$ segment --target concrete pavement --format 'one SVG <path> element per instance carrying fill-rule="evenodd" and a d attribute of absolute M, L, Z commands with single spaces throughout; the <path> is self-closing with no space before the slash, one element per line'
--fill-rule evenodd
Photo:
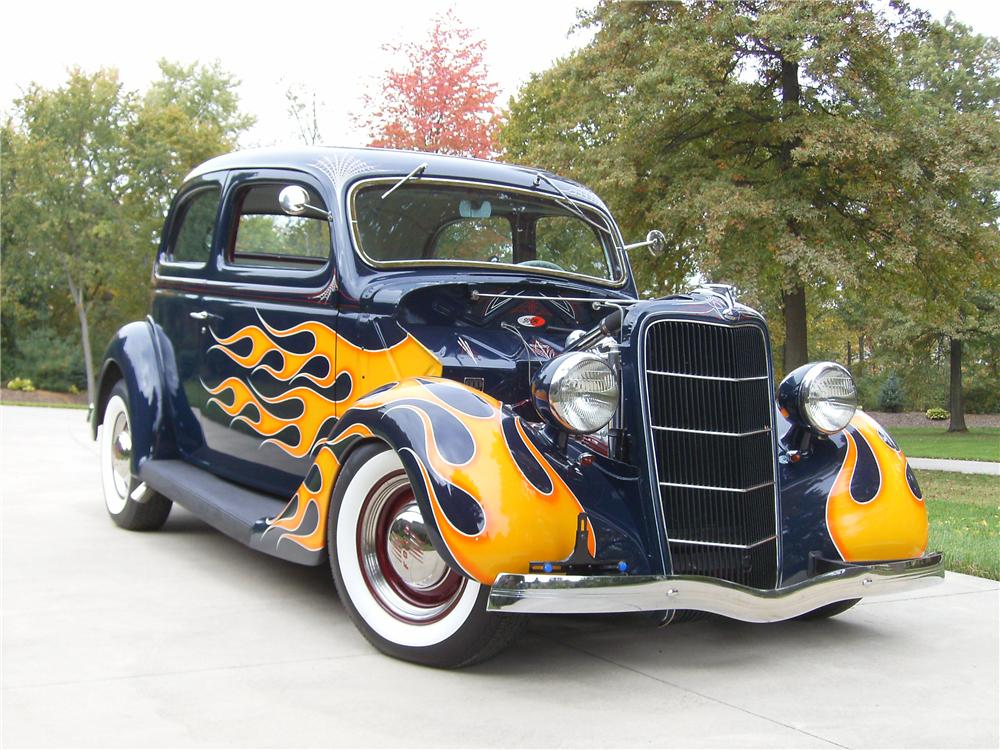
<path fill-rule="evenodd" d="M 764 626 L 713 619 L 657 630 L 624 618 L 539 618 L 518 645 L 484 665 L 459 672 L 441 672 L 398 662 L 376 653 L 352 626 L 338 601 L 325 568 L 303 568 L 255 553 L 223 537 L 177 506 L 162 532 L 122 532 L 107 519 L 100 495 L 96 446 L 89 439 L 82 411 L 2 406 L 2 518 L 2 726 L 0 742 L 4 747 L 245 746 L 395 746 L 968 747 L 997 747 L 1000 698 L 998 583 L 950 573 L 945 584 L 908 595 L 867 601 L 835 620 Z"/>
<path fill-rule="evenodd" d="M 910 465 L 914 468 L 920 470 L 932 470 L 976 474 L 985 474 L 1000 477 L 1000 463 L 992 462 L 946 459 L 920 458 L 907 457 Z"/>

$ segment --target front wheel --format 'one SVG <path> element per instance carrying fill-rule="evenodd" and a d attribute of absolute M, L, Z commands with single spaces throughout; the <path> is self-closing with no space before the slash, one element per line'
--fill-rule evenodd
<path fill-rule="evenodd" d="M 131 468 L 132 438 L 131 417 L 128 400 L 128 393 L 123 381 L 118 381 L 112 389 L 104 413 L 99 436 L 102 485 L 106 508 L 113 521 L 120 527 L 138 531 L 159 529 L 167 520 L 172 504 L 170 500 L 148 489 L 136 496 L 140 482 L 133 474 Z"/>
<path fill-rule="evenodd" d="M 454 668 L 478 662 L 493 656 L 512 641 L 523 627 L 523 617 L 486 611 L 489 587 L 464 577 L 450 567 L 435 550 L 402 463 L 396 453 L 383 444 L 373 443 L 359 447 L 346 461 L 330 502 L 328 541 L 332 571 L 340 598 L 356 626 L 376 648 L 394 657 L 435 667 Z"/>

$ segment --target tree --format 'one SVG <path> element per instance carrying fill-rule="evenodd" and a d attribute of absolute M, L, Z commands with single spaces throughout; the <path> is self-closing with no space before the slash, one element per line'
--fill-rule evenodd
<path fill-rule="evenodd" d="M 140 316 L 148 300 L 148 285 L 156 236 L 172 193 L 188 170 L 202 160 L 230 149 L 250 119 L 239 114 L 233 80 L 214 67 L 184 67 L 161 61 L 161 77 L 143 97 L 122 87 L 115 70 L 101 70 L 91 75 L 74 68 L 64 86 L 50 90 L 33 83 L 14 104 L 13 115 L 3 124 L 4 169 L 0 199 L 3 203 L 4 347 L 6 357 L 17 350 L 19 325 L 8 325 L 11 316 L 24 322 L 42 319 L 56 326 L 65 318 L 63 300 L 54 292 L 64 288 L 77 324 L 89 398 L 94 399 L 93 321 L 97 319 L 115 326 Z M 48 311 L 37 312 L 39 301 L 48 306 Z"/>
<path fill-rule="evenodd" d="M 596 30 L 592 43 L 528 82 L 514 101 L 500 141 L 511 156 L 565 172 L 593 185 L 607 199 L 628 235 L 639 236 L 651 225 L 662 225 L 674 249 L 661 264 L 640 256 L 635 266 L 646 289 L 678 286 L 692 271 L 737 282 L 756 301 L 779 311 L 785 371 L 808 360 L 807 295 L 827 298 L 854 284 L 870 265 L 899 272 L 913 260 L 912 239 L 918 230 L 907 207 L 913 188 L 929 188 L 901 135 L 895 73 L 898 42 L 916 36 L 921 18 L 901 4 L 878 10 L 866 0 L 783 2 L 775 0 L 695 0 L 691 2 L 615 3 L 603 0 L 581 23 Z"/>
<path fill-rule="evenodd" d="M 321 130 L 319 125 L 317 96 L 315 90 L 306 92 L 302 86 L 289 86 L 285 92 L 288 115 L 294 120 L 299 138 L 303 143 L 310 146 L 319 144 L 322 140 Z"/>
<path fill-rule="evenodd" d="M 919 179 L 930 183 L 930 190 L 911 189 L 913 211 L 921 228 L 913 237 L 914 261 L 897 282 L 886 287 L 887 308 L 899 322 L 888 326 L 905 345 L 927 346 L 942 337 L 948 339 L 950 431 L 964 431 L 963 364 L 966 342 L 982 342 L 1000 332 L 1000 141 L 1000 44 L 996 39 L 977 35 L 949 15 L 944 23 L 928 22 L 918 43 L 900 48 L 899 85 L 908 94 L 900 99 L 901 121 L 908 126 L 905 135 Z"/>
<path fill-rule="evenodd" d="M 428 39 L 422 44 L 384 45 L 382 49 L 404 57 L 405 66 L 387 70 L 376 87 L 379 93 L 364 95 L 364 114 L 355 117 L 356 124 L 367 130 L 371 138 L 370 146 L 418 150 L 486 158 L 493 154 L 497 116 L 496 100 L 500 86 L 490 81 L 484 59 L 485 41 L 473 39 L 470 31 L 462 25 L 451 10 L 435 18 Z"/>

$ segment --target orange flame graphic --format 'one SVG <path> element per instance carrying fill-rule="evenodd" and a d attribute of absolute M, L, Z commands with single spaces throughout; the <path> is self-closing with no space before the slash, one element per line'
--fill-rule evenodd
<path fill-rule="evenodd" d="M 292 499 L 282 512 L 268 522 L 268 528 L 264 533 L 264 537 L 274 530 L 278 530 L 280 541 L 291 541 L 310 551 L 322 551 L 325 545 L 327 517 L 332 490 L 341 466 L 332 448 L 347 439 L 373 437 L 371 430 L 363 424 L 354 424 L 331 441 L 321 441 L 321 446 L 313 465 L 319 476 L 319 486 L 314 490 L 308 486 L 308 480 L 302 482 Z M 312 528 L 302 528 L 311 506 L 317 510 L 316 523 Z"/>
<path fill-rule="evenodd" d="M 329 418 L 338 416 L 359 398 L 382 385 L 412 376 L 442 374 L 441 362 L 409 333 L 398 343 L 381 350 L 367 350 L 352 343 L 327 326 L 316 321 L 308 321 L 281 330 L 270 325 L 261 317 L 261 326 L 246 326 L 230 336 L 220 337 L 211 332 L 217 343 L 208 350 L 218 350 L 242 367 L 267 373 L 277 380 L 286 383 L 301 378 L 320 388 L 330 388 L 343 375 L 350 381 L 349 391 L 341 399 L 333 400 L 306 386 L 293 387 L 276 397 L 266 397 L 254 390 L 248 379 L 232 377 L 213 387 L 204 386 L 213 397 L 209 401 L 235 420 L 246 424 L 272 444 L 295 457 L 303 457 L 311 452 L 323 426 Z M 281 345 L 278 341 L 307 332 L 312 338 L 312 346 L 306 352 L 294 352 Z M 280 417 L 266 407 L 291 401 L 301 403 L 301 412 L 293 417 Z M 315 360 L 320 360 L 327 365 L 326 375 L 319 376 L 303 370 Z M 273 437 L 288 427 L 296 427 L 299 437 L 294 443 Z M 252 343 L 248 354 L 238 354 L 233 347 L 245 341 Z M 281 366 L 262 363 L 270 353 L 277 353 Z M 243 413 L 250 405 L 256 409 L 257 417 Z M 232 402 L 220 397 L 226 391 L 232 392 Z"/>
<path fill-rule="evenodd" d="M 519 418 L 515 418 L 516 431 L 548 479 L 552 488 L 547 492 L 532 483 L 519 466 L 503 433 L 501 403 L 484 394 L 475 393 L 490 408 L 488 416 L 473 416 L 452 406 L 416 381 L 407 381 L 391 389 L 362 399 L 355 407 L 361 409 L 408 409 L 419 417 L 425 436 L 426 460 L 411 449 L 406 449 L 416 458 L 439 530 L 452 556 L 469 576 L 490 585 L 500 572 L 526 572 L 532 560 L 562 560 L 573 551 L 577 519 L 583 508 L 573 493 L 528 438 Z M 430 416 L 414 404 L 421 401 L 433 404 L 445 410 L 461 422 L 470 433 L 475 449 L 472 458 L 463 464 L 450 463 L 439 451 Z M 472 535 L 463 533 L 450 522 L 437 495 L 430 472 L 474 498 L 482 507 L 485 524 L 480 532 Z M 591 527 L 588 547 L 592 555 L 596 552 L 595 536 Z M 410 403 L 393 404 L 404 398 Z M 450 381 L 441 381 L 462 388 Z"/>
<path fill-rule="evenodd" d="M 870 448 L 877 462 L 881 480 L 878 492 L 870 501 L 862 503 L 855 500 L 851 492 L 851 484 L 857 467 L 858 449 L 855 437 L 849 430 L 846 434 L 848 444 L 845 459 L 828 496 L 826 514 L 828 527 L 835 545 L 845 561 L 863 561 L 905 559 L 922 556 L 928 541 L 928 519 L 925 503 L 913 493 L 906 478 L 906 458 L 902 453 L 889 447 L 878 433 L 878 425 L 867 414 L 859 411 L 850 422 Z"/>

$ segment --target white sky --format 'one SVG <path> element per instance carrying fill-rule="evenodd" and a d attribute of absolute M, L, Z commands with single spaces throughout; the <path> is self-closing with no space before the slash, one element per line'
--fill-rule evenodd
<path fill-rule="evenodd" d="M 5 110 L 31 80 L 48 87 L 60 85 L 69 66 L 77 65 L 89 71 L 102 67 L 117 67 L 127 87 L 141 89 L 157 76 L 156 61 L 162 57 L 183 63 L 217 60 L 242 81 L 240 92 L 243 109 L 258 117 L 258 124 L 242 143 L 243 147 L 295 141 L 296 129 L 286 112 L 285 90 L 293 83 L 315 91 L 321 103 L 320 124 L 324 142 L 330 145 L 363 145 L 366 137 L 351 126 L 350 113 L 358 111 L 365 86 L 392 63 L 381 44 L 424 40 L 431 17 L 453 6 L 460 19 L 487 42 L 486 59 L 492 78 L 501 84 L 503 104 L 531 75 L 590 39 L 588 33 L 566 34 L 576 19 L 576 7 L 592 5 L 591 0 L 503 0 L 499 2 L 432 0 L 306 3 L 247 0 L 242 1 L 180 0 L 157 4 L 108 0 L 66 2 L 59 1 L 36 4 L 21 2 L 7 3 L 0 13 L 5 32 L 0 51 L 0 104 Z M 941 19 L 949 10 L 979 33 L 1000 36 L 1000 3 L 995 0 L 917 0 L 915 4 Z"/>

